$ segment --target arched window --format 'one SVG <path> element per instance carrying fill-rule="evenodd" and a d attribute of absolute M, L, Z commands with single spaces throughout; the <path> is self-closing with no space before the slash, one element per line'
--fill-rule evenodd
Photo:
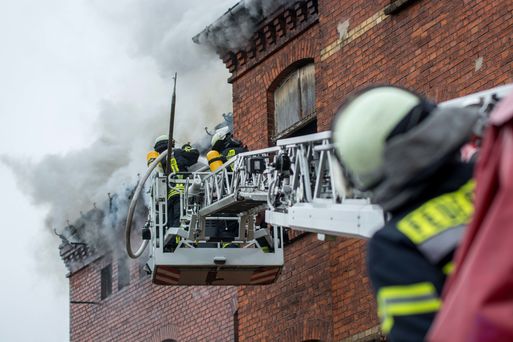
<path fill-rule="evenodd" d="M 273 93 L 274 105 L 274 137 L 279 138 L 286 137 L 312 123 L 315 119 L 315 68 L 314 63 L 309 63 L 296 69 L 287 75 L 283 81 L 277 86 Z M 310 127 L 310 130 L 316 131 L 316 124 L 315 127 Z M 306 131 L 301 134 L 313 133 L 314 132 Z"/>

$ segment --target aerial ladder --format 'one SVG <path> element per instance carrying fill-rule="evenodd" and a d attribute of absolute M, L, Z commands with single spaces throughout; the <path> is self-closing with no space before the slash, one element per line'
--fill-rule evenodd
<path fill-rule="evenodd" d="M 371 203 L 364 193 L 348 188 L 344 179 L 344 173 L 336 159 L 330 131 L 278 140 L 276 146 L 238 154 L 212 173 L 205 168 L 185 174 L 182 179 L 156 171 L 156 166 L 166 157 L 167 151 L 161 154 L 150 166 L 138 185 L 129 208 L 126 229 L 127 252 L 133 258 L 140 257 L 149 245 L 147 266 L 154 283 L 160 285 L 262 285 L 276 282 L 284 263 L 284 228 L 314 233 L 322 240 L 330 236 L 340 236 L 367 239 L 385 223 L 386 215 L 380 207 Z M 147 224 L 150 234 L 145 234 L 141 246 L 134 252 L 132 248 L 132 219 L 137 199 L 143 191 L 146 180 L 151 178 L 149 215 Z M 479 106 L 484 117 L 497 102 L 513 90 L 513 84 L 495 88 L 441 103 L 440 106 Z M 181 210 L 179 227 L 167 227 L 167 188 L 175 183 L 184 184 L 184 191 L 180 194 Z M 230 239 L 218 239 L 210 228 L 220 223 L 232 222 L 238 228 Z M 265 211 L 265 224 L 256 224 L 257 217 L 262 217 Z"/>

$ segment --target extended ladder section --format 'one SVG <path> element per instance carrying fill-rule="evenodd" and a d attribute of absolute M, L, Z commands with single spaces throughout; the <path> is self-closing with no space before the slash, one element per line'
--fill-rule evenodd
<path fill-rule="evenodd" d="M 369 200 L 358 193 L 345 191 L 342 173 L 336 161 L 330 141 L 331 133 L 329 131 L 278 141 L 275 147 L 240 154 L 228 161 L 218 171 L 211 173 L 193 173 L 186 182 L 186 190 L 183 198 L 185 212 L 183 216 L 189 228 L 188 238 L 193 239 L 206 237 L 207 223 L 209 219 L 218 219 L 220 215 L 237 215 L 242 218 L 236 239 L 253 236 L 254 230 L 251 217 L 267 208 L 265 223 L 275 226 L 288 227 L 322 234 L 367 237 L 384 223 L 382 209 L 378 206 L 370 204 Z"/>
<path fill-rule="evenodd" d="M 151 192 L 152 204 L 150 213 L 152 236 L 151 267 L 155 284 L 219 285 L 232 284 L 265 284 L 275 281 L 283 264 L 283 226 L 321 234 L 367 237 L 384 223 L 382 210 L 361 195 L 344 191 L 342 174 L 337 165 L 330 140 L 330 131 L 300 137 L 278 141 L 277 146 L 260 150 L 243 153 L 231 159 L 215 172 L 194 172 L 182 175 L 183 177 L 155 175 Z M 167 227 L 168 217 L 167 184 L 172 187 L 182 184 L 184 190 L 180 197 L 180 227 Z"/>
<path fill-rule="evenodd" d="M 271 224 L 326 235 L 358 237 L 370 237 L 374 231 L 382 226 L 384 222 L 383 212 L 379 206 L 374 205 L 360 193 L 353 191 L 348 191 L 344 181 L 343 172 L 336 160 L 331 142 L 331 131 L 305 136 L 281 140 L 276 143 L 279 150 L 273 179 L 268 192 L 269 202 L 269 207 L 266 213 L 266 221 Z"/>
<path fill-rule="evenodd" d="M 153 174 L 150 191 L 151 201 L 148 225 L 151 232 L 150 242 L 151 246 L 149 266 L 152 272 L 154 283 L 162 285 L 220 285 L 267 284 L 275 281 L 283 265 L 283 227 L 319 234 L 321 239 L 326 236 L 339 236 L 368 238 L 384 224 L 385 218 L 381 208 L 371 203 L 365 195 L 345 186 L 344 173 L 336 159 L 330 131 L 281 140 L 274 147 L 238 154 L 214 172 L 202 171 L 176 175 Z M 507 85 L 442 103 L 441 106 L 478 106 L 482 110 L 484 118 L 493 105 L 513 90 L 513 85 Z M 180 227 L 168 227 L 168 187 L 174 187 L 179 184 L 183 190 L 180 195 Z M 128 252 L 137 257 L 145 244 L 136 253 Z M 131 218 L 127 223 L 127 228 L 131 223 Z M 155 167 L 158 161 L 149 168 Z"/>

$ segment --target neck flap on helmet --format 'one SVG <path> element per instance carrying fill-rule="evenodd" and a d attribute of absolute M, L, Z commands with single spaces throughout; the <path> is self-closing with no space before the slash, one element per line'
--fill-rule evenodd
<path fill-rule="evenodd" d="M 380 182 L 370 189 L 372 201 L 382 206 L 386 211 L 393 210 L 414 198 L 423 190 L 421 184 L 426 183 L 432 175 L 440 169 L 447 161 L 453 157 L 470 137 L 474 126 L 479 117 L 478 110 L 471 108 L 464 108 L 448 107 L 446 108 L 437 108 L 419 124 L 415 127 L 402 134 L 391 135 L 387 141 L 384 152 L 384 163 L 379 171 L 382 176 Z"/>

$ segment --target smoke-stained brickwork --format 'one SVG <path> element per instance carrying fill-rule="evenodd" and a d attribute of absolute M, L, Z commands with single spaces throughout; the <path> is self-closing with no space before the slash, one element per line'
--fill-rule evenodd
<path fill-rule="evenodd" d="M 276 48 L 269 44 L 273 51 L 257 51 L 253 60 L 250 53 L 220 57 L 219 63 L 230 61 L 232 72 L 234 124 L 235 134 L 253 149 L 265 147 L 272 143 L 273 121 L 273 92 L 292 70 L 313 61 L 315 65 L 317 126 L 319 131 L 329 130 L 334 111 L 348 94 L 363 86 L 378 83 L 391 83 L 409 87 L 440 101 L 507 83 L 513 82 L 513 16 L 513 2 L 459 0 L 417 1 L 391 16 L 384 13 L 384 9 L 391 4 L 391 0 L 318 0 L 314 21 Z M 130 285 L 117 291 L 117 266 L 113 266 L 113 294 L 99 304 L 71 304 L 71 341 L 161 341 L 167 338 L 179 341 L 235 341 L 236 337 L 241 341 L 346 341 L 379 339 L 376 307 L 365 272 L 365 241 L 339 238 L 332 242 L 319 242 L 313 234 L 306 234 L 285 248 L 285 266 L 277 283 L 268 286 L 222 287 L 159 287 L 151 285 L 148 277 L 140 279 L 137 267 L 133 264 Z M 70 276 L 71 300 L 100 302 L 100 271 L 110 260 L 103 257 Z M 259 26 L 268 31 L 254 34 L 274 40 L 266 20 Z M 279 38 L 281 32 L 279 19 L 274 26 Z M 269 20 L 283 17 L 279 13 L 273 13 Z"/>

